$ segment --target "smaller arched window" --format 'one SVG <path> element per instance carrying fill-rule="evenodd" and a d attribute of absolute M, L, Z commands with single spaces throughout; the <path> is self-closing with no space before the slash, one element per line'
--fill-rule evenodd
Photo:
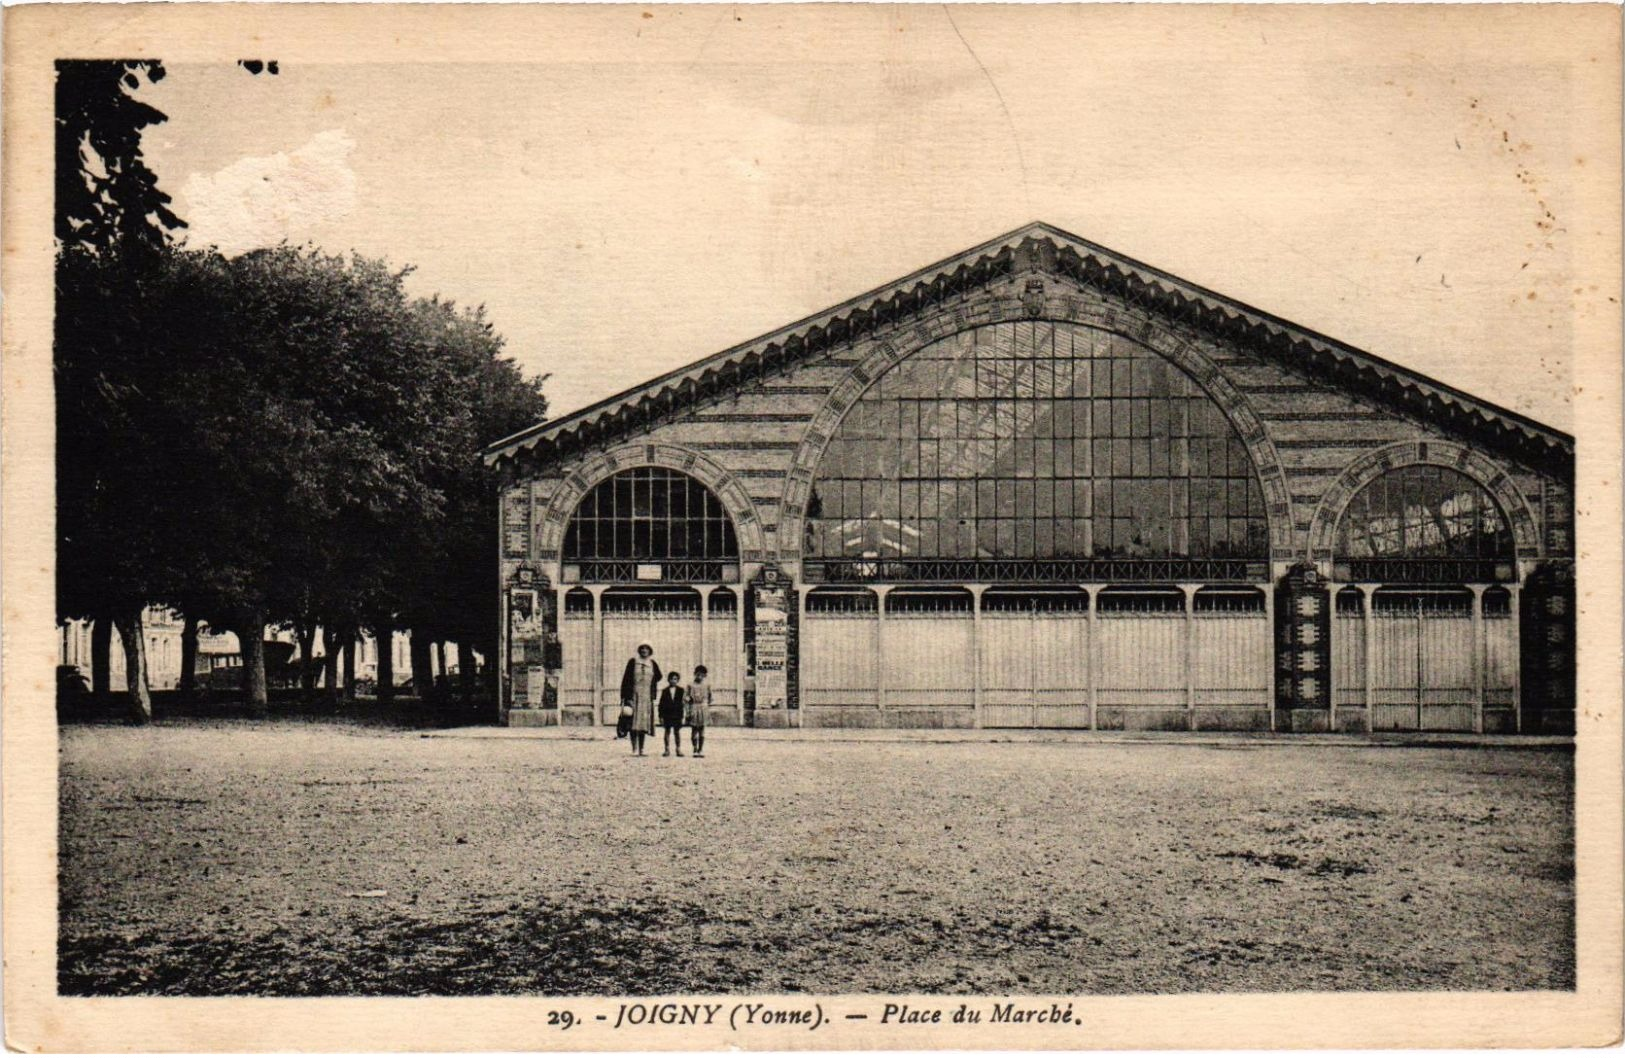
<path fill-rule="evenodd" d="M 1192 608 L 1195 613 L 1207 615 L 1246 616 L 1266 614 L 1266 601 L 1263 592 L 1253 587 L 1220 587 L 1203 587 L 1196 592 L 1192 601 Z"/>
<path fill-rule="evenodd" d="M 872 616 L 878 613 L 879 605 L 878 597 L 872 590 L 865 588 L 833 587 L 820 587 L 812 590 L 805 596 L 805 610 L 810 615 Z"/>
<path fill-rule="evenodd" d="M 649 466 L 620 471 L 594 486 L 582 499 L 566 527 L 562 559 L 585 580 L 630 580 L 639 578 L 638 565 L 661 565 L 664 580 L 709 580 L 732 579 L 724 569 L 736 571 L 739 551 L 735 528 L 720 500 L 706 485 L 680 470 Z"/>
<path fill-rule="evenodd" d="M 707 600 L 707 608 L 709 616 L 731 618 L 737 614 L 737 597 L 731 589 L 724 587 L 720 587 L 711 591 Z"/>
<path fill-rule="evenodd" d="M 1362 618 L 1365 613 L 1365 597 L 1361 589 L 1354 587 L 1344 587 L 1337 594 L 1335 601 L 1336 612 L 1340 617 L 1355 618 Z"/>
<path fill-rule="evenodd" d="M 1016 587 L 997 587 L 986 590 L 981 599 L 982 613 L 1024 613 L 1028 614 L 1047 613 L 1085 614 L 1089 608 L 1089 595 L 1080 588 L 1064 586 L 1051 587 L 1040 586 L 1032 588 Z"/>
<path fill-rule="evenodd" d="M 606 590 L 600 598 L 604 615 L 673 618 L 699 618 L 702 603 L 700 593 L 692 588 L 652 585 L 635 587 L 616 587 Z"/>
<path fill-rule="evenodd" d="M 583 617 L 590 618 L 594 611 L 592 593 L 582 588 L 575 588 L 566 592 L 564 599 L 564 612 L 566 617 Z"/>
<path fill-rule="evenodd" d="M 1352 497 L 1339 520 L 1334 552 L 1338 579 L 1419 582 L 1467 582 L 1511 579 L 1515 550 L 1509 522 L 1485 487 L 1466 475 L 1449 467 L 1419 464 L 1389 470 L 1364 486 Z"/>

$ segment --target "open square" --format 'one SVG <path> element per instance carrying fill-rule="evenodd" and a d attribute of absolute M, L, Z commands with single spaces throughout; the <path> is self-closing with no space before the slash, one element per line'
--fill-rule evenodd
<path fill-rule="evenodd" d="M 65 994 L 430 994 L 923 993 L 1090 994 L 1210 991 L 1571 989 L 1574 985 L 1573 760 L 1569 747 L 1285 744 L 1275 741 L 850 741 L 715 731 L 704 759 L 632 758 L 610 734 L 596 739 L 442 737 L 325 722 L 189 723 L 137 729 L 69 726 L 61 732 L 60 989 Z"/>

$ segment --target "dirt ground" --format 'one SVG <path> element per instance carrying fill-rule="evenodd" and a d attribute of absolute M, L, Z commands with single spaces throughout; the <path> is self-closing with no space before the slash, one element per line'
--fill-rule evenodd
<path fill-rule="evenodd" d="M 640 994 L 761 992 L 1082 993 L 1374 989 L 1557 989 L 1574 987 L 1572 755 L 1567 749 L 1345 746 L 734 741 L 716 728 L 705 759 L 629 758 L 625 742 L 449 738 L 331 724 L 188 722 L 145 728 L 69 727 L 62 730 L 60 990 L 68 994 Z"/>

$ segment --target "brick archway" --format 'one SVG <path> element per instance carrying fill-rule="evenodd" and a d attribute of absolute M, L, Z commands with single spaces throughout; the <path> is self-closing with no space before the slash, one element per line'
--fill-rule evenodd
<path fill-rule="evenodd" d="M 1307 557 L 1312 562 L 1332 561 L 1337 526 L 1348 503 L 1362 488 L 1390 470 L 1413 465 L 1433 465 L 1460 472 L 1484 488 L 1493 498 L 1511 527 L 1518 559 L 1538 558 L 1542 552 L 1537 524 L 1526 500 L 1503 469 L 1488 458 L 1453 441 L 1403 441 L 1370 451 L 1347 466 L 1324 492 L 1314 514 L 1308 538 Z"/>
<path fill-rule="evenodd" d="M 872 340 L 863 359 L 834 387 L 805 432 L 787 475 L 778 535 L 781 560 L 799 559 L 805 523 L 804 513 L 819 462 L 846 413 L 882 374 L 926 346 L 961 332 L 989 324 L 1023 320 L 1079 325 L 1113 333 L 1154 351 L 1189 375 L 1226 417 L 1249 452 L 1264 496 L 1272 557 L 1283 559 L 1294 557 L 1289 492 L 1281 462 L 1261 420 L 1246 399 L 1192 341 L 1149 312 L 1125 306 L 1107 307 L 1094 298 L 1065 289 L 1035 290 L 1030 279 L 1024 296 L 990 294 L 931 314 Z"/>
<path fill-rule="evenodd" d="M 718 499 L 733 521 L 740 548 L 740 561 L 759 562 L 764 558 L 763 528 L 748 492 L 731 474 L 704 455 L 679 445 L 661 443 L 625 445 L 600 454 L 575 469 L 561 484 L 542 513 L 536 528 L 536 554 L 544 561 L 558 560 L 568 521 L 588 491 L 616 472 L 642 466 L 655 466 L 683 472 L 706 486 Z"/>

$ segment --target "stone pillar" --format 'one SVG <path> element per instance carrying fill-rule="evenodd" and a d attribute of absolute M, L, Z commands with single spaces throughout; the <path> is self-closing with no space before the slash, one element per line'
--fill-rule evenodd
<path fill-rule="evenodd" d="M 1512 675 L 1512 707 L 1515 732 L 1522 733 L 1522 679 L 1521 666 L 1514 664 Z M 1521 613 L 1520 585 L 1515 582 L 1505 586 L 1509 594 L 1509 620 L 1519 621 Z"/>
<path fill-rule="evenodd" d="M 980 729 L 983 725 L 983 696 L 981 680 L 981 598 L 988 585 L 967 585 L 973 596 L 972 655 L 973 705 L 973 726 Z"/>
<path fill-rule="evenodd" d="M 877 599 L 877 619 L 875 624 L 876 652 L 877 707 L 882 713 L 886 709 L 887 701 L 886 695 L 888 670 L 888 661 L 884 653 L 884 623 L 886 618 L 887 598 L 894 585 L 874 586 Z"/>
<path fill-rule="evenodd" d="M 604 703 L 603 671 L 604 665 L 603 621 L 601 598 L 606 586 L 600 585 L 588 585 L 587 589 L 591 595 L 592 605 L 592 651 L 590 662 L 592 666 L 591 679 L 591 726 L 599 726 L 602 722 L 602 710 Z M 618 708 L 618 701 L 613 704 Z M 616 687 L 617 696 L 620 690 Z"/>
<path fill-rule="evenodd" d="M 564 587 L 553 588 L 545 575 L 538 578 L 540 583 L 539 596 L 543 606 L 543 638 L 542 663 L 544 670 L 544 683 L 541 706 L 552 713 L 552 722 L 559 722 L 561 718 L 560 689 L 563 663 L 562 630 Z"/>
<path fill-rule="evenodd" d="M 804 618 L 805 591 L 792 581 L 788 581 L 788 633 L 786 667 L 786 706 L 791 712 L 794 726 L 801 726 L 802 717 L 800 687 L 800 647 Z"/>
<path fill-rule="evenodd" d="M 1364 669 L 1364 698 L 1366 709 L 1366 732 L 1371 733 L 1374 729 L 1375 687 L 1375 631 L 1373 598 L 1377 585 L 1373 584 L 1358 584 L 1362 597 L 1363 647 Z"/>
<path fill-rule="evenodd" d="M 1472 645 L 1472 687 L 1474 715 L 1474 732 L 1481 734 L 1484 730 L 1485 687 L 1484 672 L 1487 661 L 1486 629 L 1483 617 L 1483 596 L 1487 585 L 1475 584 L 1467 586 L 1472 593 L 1471 627 Z"/>
<path fill-rule="evenodd" d="M 551 585 L 543 578 L 538 578 L 533 568 L 523 565 L 515 571 L 507 586 L 505 624 L 508 647 L 506 667 L 509 677 L 508 705 L 511 710 L 534 710 L 544 706 L 546 674 L 544 662 L 548 617 L 553 608 Z M 390 636 L 388 642 L 379 642 L 376 649 L 381 653 L 389 651 L 393 659 L 394 637 Z"/>
<path fill-rule="evenodd" d="M 1576 596 L 1572 565 L 1564 559 L 1541 563 L 1527 579 L 1520 594 L 1520 702 L 1532 708 L 1519 730 L 1530 731 L 1572 732 L 1575 727 L 1576 684 Z"/>
<path fill-rule="evenodd" d="M 1187 720 L 1187 729 L 1191 731 L 1197 730 L 1195 707 L 1195 656 L 1194 597 L 1201 585 L 1183 583 L 1179 585 L 1183 595 L 1183 613 L 1185 689 Z"/>
<path fill-rule="evenodd" d="M 789 708 L 789 653 L 793 647 L 790 608 L 798 604 L 793 595 L 794 587 L 776 566 L 765 566 L 750 585 L 752 622 L 751 649 L 755 681 L 753 722 L 758 727 L 789 727 L 799 718 L 799 710 L 793 715 Z"/>
<path fill-rule="evenodd" d="M 1098 641 L 1097 598 L 1101 586 L 1095 585 L 1080 585 L 1087 595 L 1086 632 L 1087 641 L 1086 658 L 1086 698 L 1088 710 L 1090 730 L 1097 730 L 1098 678 L 1100 650 Z"/>
<path fill-rule="evenodd" d="M 1276 586 L 1275 639 L 1276 703 L 1284 717 L 1286 731 L 1328 731 L 1330 717 L 1327 675 L 1330 665 L 1330 605 L 1323 581 L 1313 565 L 1305 563 L 1292 567 Z"/>

